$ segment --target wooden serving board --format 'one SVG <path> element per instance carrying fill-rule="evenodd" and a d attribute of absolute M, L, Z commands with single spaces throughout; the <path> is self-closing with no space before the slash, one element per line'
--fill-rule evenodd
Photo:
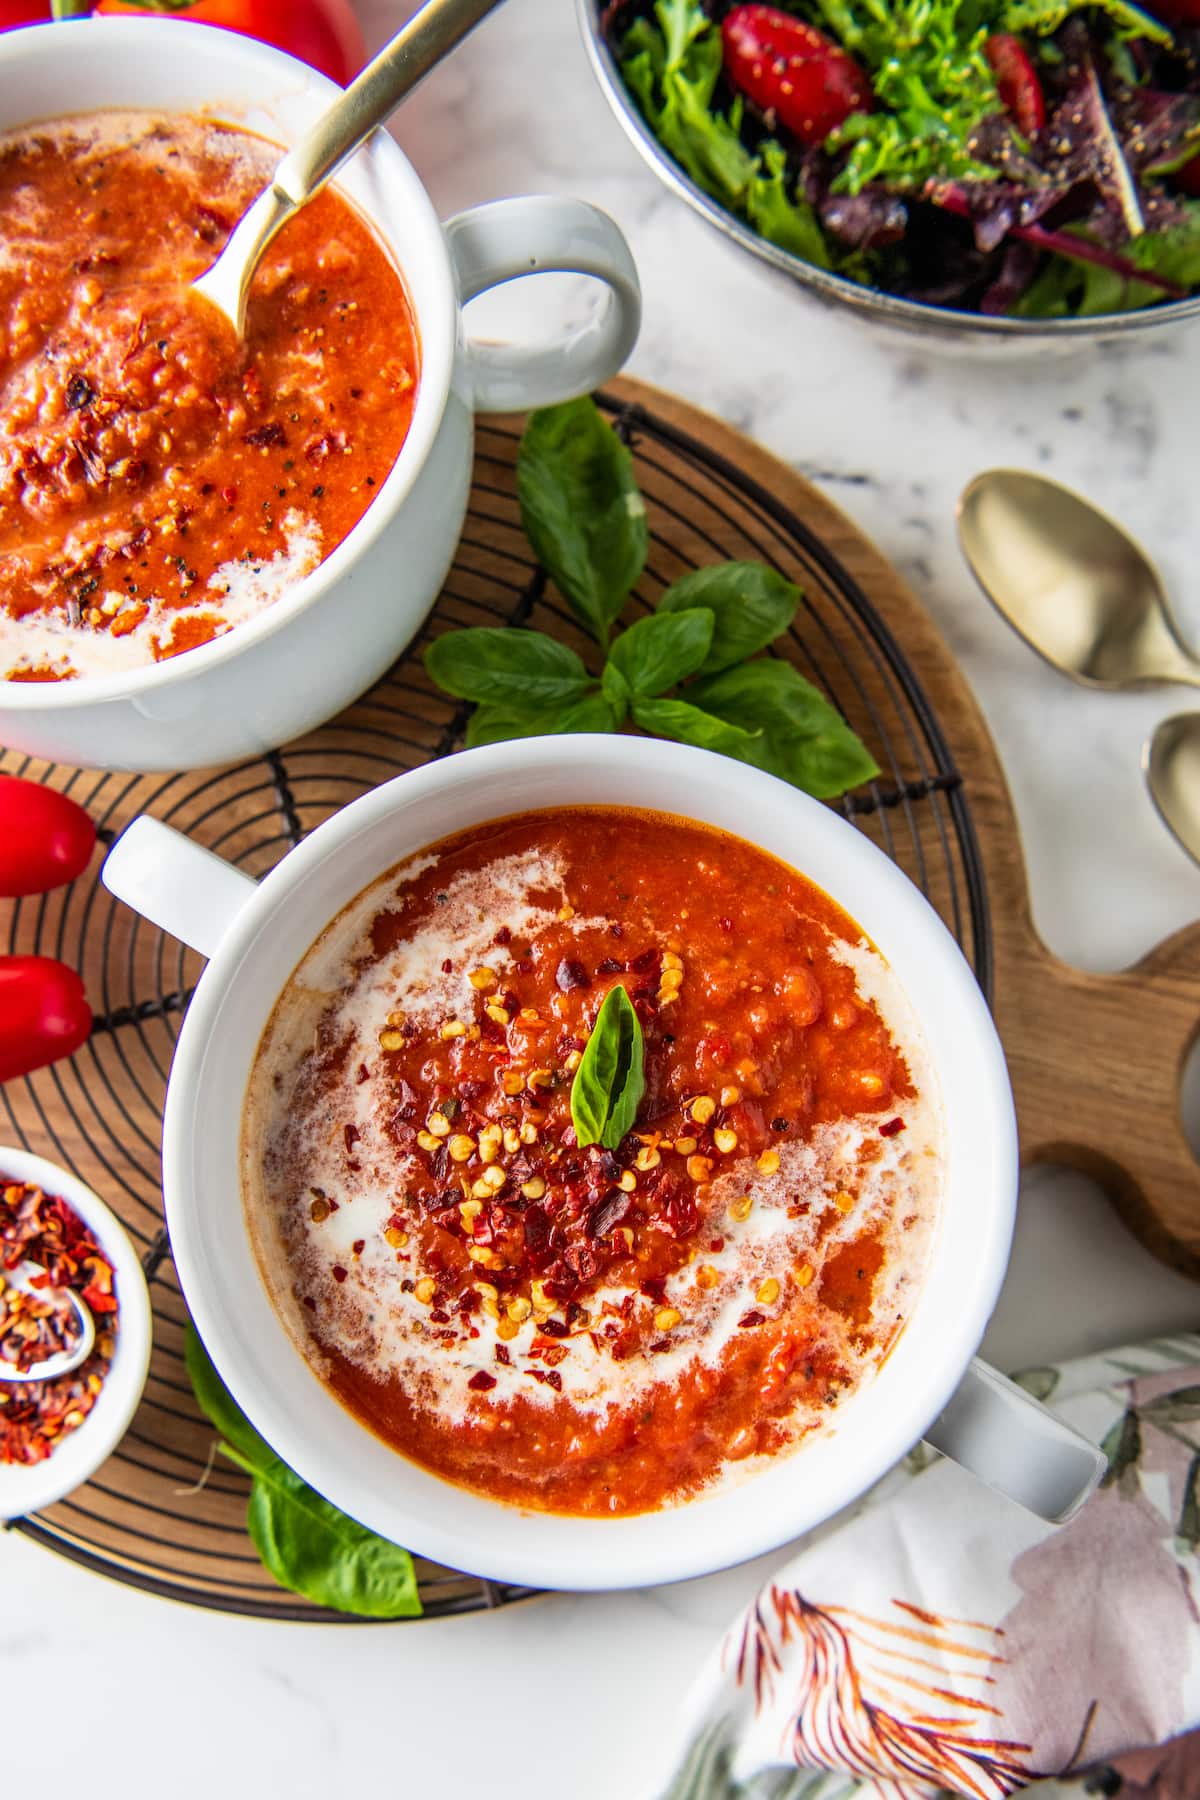
<path fill-rule="evenodd" d="M 965 680 L 921 604 L 882 555 L 811 485 L 729 427 L 651 388 L 623 380 L 604 399 L 632 446 L 651 524 L 650 558 L 634 602 L 645 610 L 682 573 L 724 557 L 769 559 L 806 594 L 786 654 L 839 705 L 879 758 L 882 777 L 842 802 L 842 810 L 921 886 L 961 943 L 995 1009 L 1016 1089 L 1024 1158 L 1071 1162 L 1098 1176 L 1131 1226 L 1159 1257 L 1200 1275 L 1200 1183 L 1177 1117 L 1180 1068 L 1200 1019 L 1200 925 L 1192 927 L 1123 976 L 1084 975 L 1052 958 L 1033 928 L 1014 809 L 990 737 Z M 274 1588 L 244 1535 L 245 1478 L 222 1464 L 209 1468 L 212 1434 L 196 1410 L 181 1359 L 184 1306 L 162 1225 L 159 1155 L 162 1101 L 178 1026 L 201 967 L 198 958 L 118 905 L 97 882 L 99 857 L 85 877 L 48 897 L 0 905 L 0 951 L 56 954 L 82 971 L 98 1019 L 91 1040 L 74 1059 L 0 1089 L 0 1143 L 19 1143 L 73 1167 L 117 1209 L 143 1252 L 154 1304 L 155 1349 L 145 1398 L 125 1443 L 91 1484 L 19 1528 L 76 1560 L 158 1593 L 218 1608 L 295 1619 L 331 1616 Z M 419 658 L 428 634 L 453 625 L 523 623 L 553 632 L 588 657 L 590 650 L 536 565 L 520 525 L 514 482 L 520 420 L 480 421 L 474 489 L 463 542 L 428 629 L 373 692 L 307 738 L 231 769 L 141 777 L 52 768 L 0 751 L 0 768 L 70 789 L 110 838 L 141 811 L 155 814 L 259 877 L 320 821 L 384 779 L 460 747 L 467 711 L 431 686 Z M 429 1616 L 506 1604 L 523 1592 L 421 1564 L 421 1589 Z"/>
<path fill-rule="evenodd" d="M 878 606 L 929 693 L 966 785 L 986 872 L 995 957 L 989 995 L 1009 1066 L 1016 1101 L 1023 1163 L 1054 1163 L 1078 1168 L 1098 1180 L 1135 1234 L 1160 1260 L 1200 1279 L 1200 1169 L 1182 1128 L 1179 1095 L 1184 1065 L 1200 1029 L 1200 921 L 1181 930 L 1124 973 L 1100 974 L 1074 969 L 1047 949 L 1033 922 L 1019 827 L 997 750 L 972 691 L 932 620 L 894 567 L 823 494 L 743 437 L 734 451 L 740 469 L 770 484 L 822 539 Z"/>

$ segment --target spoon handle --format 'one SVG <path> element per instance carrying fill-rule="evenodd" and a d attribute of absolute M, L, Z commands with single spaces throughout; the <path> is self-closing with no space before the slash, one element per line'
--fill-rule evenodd
<path fill-rule="evenodd" d="M 376 127 L 384 123 L 400 102 L 502 0 L 428 0 L 324 113 L 310 131 L 280 160 L 269 185 L 243 214 L 218 259 L 193 287 L 220 307 L 235 324 L 239 338 L 245 335 L 245 308 L 252 279 L 262 255 L 292 213 L 314 196 Z"/>
<path fill-rule="evenodd" d="M 364 69 L 303 139 L 282 159 L 272 183 L 297 207 L 307 201 L 326 183 L 366 136 L 389 117 L 405 96 L 499 4 L 501 0 L 429 0 Z"/>

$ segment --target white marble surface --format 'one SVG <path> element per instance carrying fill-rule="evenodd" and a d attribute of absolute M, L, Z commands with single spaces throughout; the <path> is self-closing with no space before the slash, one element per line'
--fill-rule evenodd
<path fill-rule="evenodd" d="M 1124 519 L 1157 556 L 1193 637 L 1200 638 L 1195 472 L 1200 395 L 1200 340 L 1030 367 L 975 362 L 877 343 L 860 323 L 825 312 L 741 257 L 660 188 L 628 145 L 591 80 L 576 33 L 572 0 L 510 0 L 453 64 L 430 81 L 399 120 L 396 131 L 444 212 L 505 194 L 539 189 L 584 195 L 610 210 L 628 232 L 643 275 L 647 318 L 632 370 L 727 417 L 817 480 L 908 573 L 961 657 L 996 733 L 1016 795 L 1041 929 L 1057 951 L 1093 968 L 1123 966 L 1197 913 L 1200 879 L 1153 817 L 1140 784 L 1139 746 L 1156 719 L 1187 704 L 1187 696 L 1090 697 L 1060 681 L 1011 638 L 975 592 L 954 545 L 952 502 L 969 475 L 993 463 L 1033 465 L 1083 489 Z M 269 1793 L 304 1800 L 359 1787 L 384 1794 L 561 1793 L 573 1800 L 637 1800 L 649 1791 L 682 1693 L 721 1625 L 762 1575 L 752 1568 L 641 1595 L 548 1599 L 489 1618 L 371 1629 L 290 1627 L 235 1620 L 171 1606 L 87 1575 L 10 1536 L 0 1542 L 0 1686 L 24 1696 L 62 1694 L 70 1731 L 43 1731 L 31 1706 L 27 1729 L 5 1734 L 4 1784 L 111 1763 L 119 1774 L 105 1785 L 130 1796 Z M 1043 1170 L 1025 1183 L 1014 1265 L 986 1347 L 1001 1365 L 1063 1355 L 1153 1328 L 1197 1323 L 1197 1288 L 1157 1266 L 1126 1235 L 1101 1197 L 1082 1179 Z M 397 0 L 366 0 L 374 42 L 401 16 Z"/>

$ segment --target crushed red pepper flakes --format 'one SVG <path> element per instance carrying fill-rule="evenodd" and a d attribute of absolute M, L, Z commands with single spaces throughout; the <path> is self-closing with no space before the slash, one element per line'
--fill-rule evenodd
<path fill-rule="evenodd" d="M 905 1130 L 905 1122 L 901 1117 L 897 1116 L 878 1127 L 880 1136 L 887 1138 L 893 1137 Z"/>
<path fill-rule="evenodd" d="M 113 1290 L 113 1269 L 82 1220 L 66 1201 L 33 1185 L 0 1179 L 0 1275 L 28 1260 L 41 1264 L 48 1272 L 43 1287 L 71 1288 L 84 1298 L 97 1316 L 96 1349 L 80 1368 L 51 1382 L 0 1383 L 0 1464 L 34 1465 L 49 1458 L 58 1440 L 82 1424 L 99 1395 L 114 1352 L 117 1303 Z M 72 1334 L 62 1329 L 62 1313 L 12 1289 L 0 1287 L 0 1357 L 19 1368 L 27 1367 L 69 1344 Z"/>
<path fill-rule="evenodd" d="M 469 1379 L 468 1386 L 475 1391 L 484 1392 L 491 1390 L 497 1385 L 496 1378 L 486 1371 L 480 1370 Z"/>

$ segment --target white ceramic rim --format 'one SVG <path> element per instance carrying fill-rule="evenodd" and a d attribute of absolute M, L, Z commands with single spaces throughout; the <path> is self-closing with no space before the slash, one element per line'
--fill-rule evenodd
<path fill-rule="evenodd" d="M 267 638 L 324 597 L 381 535 L 408 497 L 435 442 L 450 392 L 455 354 L 457 291 L 440 223 L 424 187 L 394 139 L 380 129 L 356 155 L 378 163 L 380 178 L 399 191 L 413 228 L 402 248 L 358 201 L 350 202 L 367 220 L 396 267 L 412 307 L 411 286 L 403 272 L 417 257 L 427 258 L 441 293 L 436 310 L 415 314 L 421 359 L 416 405 L 408 433 L 389 474 L 363 516 L 327 558 L 268 607 L 232 631 L 177 658 L 131 670 L 55 683 L 5 683 L 4 706 L 12 712 L 70 709 L 137 696 L 201 674 Z M 0 79 L 5 95 L 19 96 L 21 63 L 42 58 L 63 59 L 97 31 L 126 52 L 130 71 L 131 110 L 157 110 L 137 96 L 138 73 L 147 49 L 146 33 L 164 30 L 163 20 L 99 16 L 55 23 L 52 31 L 39 24 L 0 34 Z M 220 31 L 229 60 L 260 76 L 263 96 L 299 82 L 315 98 L 332 102 L 341 91 L 330 79 L 282 51 L 220 27 L 170 20 L 169 52 L 187 57 L 189 40 L 200 39 L 211 52 L 214 32 Z M 0 118 L 0 133 L 43 121 Z M 216 98 L 205 115 L 224 122 L 221 101 Z M 157 50 L 166 48 L 161 38 L 153 38 Z M 65 104 L 63 118 L 74 110 Z"/>
<path fill-rule="evenodd" d="M 654 740 L 577 736 L 512 742 L 463 753 L 400 776 L 343 809 L 292 851 L 247 900 L 198 986 L 176 1051 L 164 1126 L 164 1186 L 175 1261 L 196 1324 L 227 1386 L 261 1432 L 304 1479 L 364 1524 L 438 1562 L 516 1583 L 581 1590 L 644 1585 L 700 1575 L 776 1548 L 854 1500 L 911 1448 L 949 1401 L 982 1335 L 1003 1281 L 1015 1214 L 1017 1163 L 1015 1120 L 1003 1053 L 974 976 L 946 927 L 911 882 L 875 845 L 832 811 L 770 776 L 710 753 Z M 329 862 L 403 809 L 438 796 L 451 819 L 456 798 L 500 780 L 512 804 L 487 806 L 476 821 L 567 802 L 550 792 L 568 771 L 586 791 L 588 775 L 624 780 L 628 804 L 660 804 L 643 796 L 650 762 L 656 775 L 706 797 L 691 813 L 708 819 L 722 807 L 735 818 L 750 798 L 791 830 L 842 872 L 839 881 L 820 881 L 857 919 L 886 907 L 909 960 L 928 958 L 927 998 L 954 1026 L 941 1028 L 943 1089 L 976 1082 L 979 1098 L 969 1135 L 947 1103 L 948 1194 L 928 1276 L 908 1325 L 882 1368 L 838 1414 L 832 1431 L 738 1488 L 666 1511 L 613 1520 L 530 1513 L 467 1492 L 406 1461 L 406 1483 L 429 1496 L 415 1506 L 358 1488 L 339 1460 L 334 1439 L 372 1434 L 346 1414 L 296 1351 L 263 1292 L 263 1302 L 291 1359 L 289 1403 L 304 1389 L 304 1405 L 281 1403 L 265 1370 L 273 1347 L 252 1339 L 244 1317 L 230 1318 L 204 1249 L 204 1197 L 193 1190 L 192 1143 L 224 1128 L 206 1098 L 207 1070 L 242 1051 L 221 1038 L 225 997 L 251 988 L 255 940 L 268 928 L 279 943 L 282 907 Z M 406 840 L 400 826 L 389 840 L 389 855 L 397 861 L 434 839 Z M 692 1543 L 691 1517 L 702 1507 L 712 1522 L 711 1542 Z M 969 1141 L 979 1171 L 955 1168 Z M 309 946 L 307 937 L 288 947 L 292 968 Z M 471 1516 L 471 1529 L 444 1522 L 448 1511 Z M 811 1493 L 818 1455 L 823 1459 L 818 1502 Z M 835 1444 L 842 1466 L 828 1470 L 828 1444 Z M 852 1417 L 859 1449 L 845 1443 Z M 265 1025 L 275 992 L 258 1011 Z M 243 1221 L 244 1255 L 254 1260 Z M 865 909 L 855 895 L 876 896 Z"/>
<path fill-rule="evenodd" d="M 115 1271 L 118 1302 L 118 1330 L 114 1357 L 97 1402 L 82 1424 L 59 1444 L 48 1459 L 31 1467 L 0 1464 L 0 1521 L 18 1519 L 53 1504 L 88 1480 L 116 1449 L 137 1409 L 147 1379 L 152 1343 L 152 1319 L 148 1289 L 137 1252 L 120 1221 L 92 1189 L 71 1172 L 31 1152 L 0 1146 L 0 1176 L 40 1186 L 46 1193 L 63 1197 L 89 1226 Z"/>

